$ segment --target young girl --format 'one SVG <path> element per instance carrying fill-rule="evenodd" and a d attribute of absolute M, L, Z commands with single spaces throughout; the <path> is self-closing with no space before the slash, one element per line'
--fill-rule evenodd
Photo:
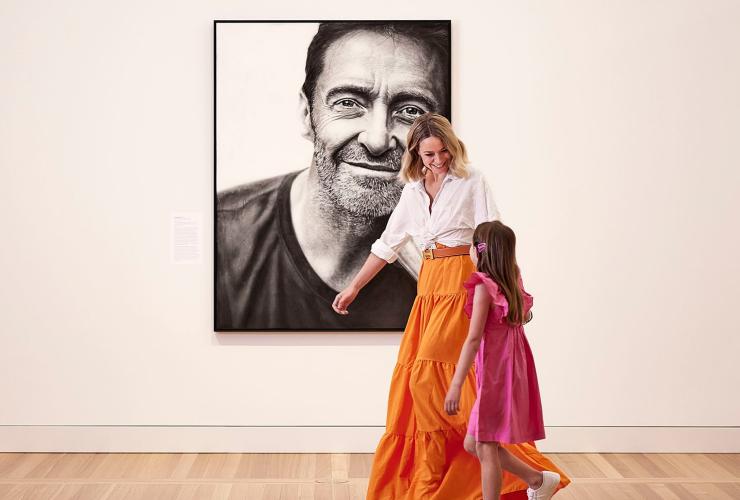
<path fill-rule="evenodd" d="M 481 223 L 474 232 L 470 256 L 478 270 L 464 284 L 468 294 L 465 312 L 471 319 L 468 336 L 463 346 L 452 382 L 445 399 L 445 411 L 452 416 L 459 411 L 461 388 L 475 358 L 477 389 L 477 398 L 471 412 L 464 449 L 478 457 L 481 464 L 483 500 L 498 500 L 501 493 L 502 468 L 520 477 L 529 484 L 528 499 L 550 499 L 558 488 L 560 481 L 559 473 L 535 471 L 514 458 L 502 445 L 535 441 L 545 438 L 540 398 L 534 362 L 522 325 L 529 318 L 533 297 L 524 291 L 515 255 L 515 235 L 511 229 L 498 221 Z"/>

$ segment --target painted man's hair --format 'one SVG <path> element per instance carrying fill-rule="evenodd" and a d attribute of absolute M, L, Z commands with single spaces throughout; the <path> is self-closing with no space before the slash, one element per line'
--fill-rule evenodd
<path fill-rule="evenodd" d="M 310 106 L 312 105 L 317 81 L 324 68 L 324 55 L 333 42 L 350 33 L 363 31 L 375 33 L 392 37 L 406 37 L 418 43 L 428 51 L 431 56 L 429 61 L 437 61 L 442 68 L 450 68 L 450 53 L 449 22 L 443 21 L 416 22 L 392 21 L 364 21 L 362 22 L 335 22 L 321 23 L 308 48 L 305 69 L 305 79 L 302 89 L 308 100 Z M 440 102 L 440 109 L 435 111 L 449 118 L 450 74 L 440 75 L 440 83 L 443 90 L 443 95 L 437 96 Z"/>

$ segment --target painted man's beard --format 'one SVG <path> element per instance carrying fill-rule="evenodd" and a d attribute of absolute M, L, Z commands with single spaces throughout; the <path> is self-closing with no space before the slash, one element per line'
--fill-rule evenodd
<path fill-rule="evenodd" d="M 371 171 L 366 175 L 357 172 L 356 168 L 348 167 L 341 162 L 346 161 L 386 165 L 398 173 L 400 167 L 403 151 L 398 148 L 379 157 L 370 156 L 365 148 L 355 141 L 346 144 L 333 155 L 328 153 L 324 144 L 316 140 L 314 150 L 314 156 L 322 194 L 332 205 L 352 218 L 369 220 L 388 215 L 392 212 L 399 200 L 403 185 L 396 176 L 373 176 Z"/>

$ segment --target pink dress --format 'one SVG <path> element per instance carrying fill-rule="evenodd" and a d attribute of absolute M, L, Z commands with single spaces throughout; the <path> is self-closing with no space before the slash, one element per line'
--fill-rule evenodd
<path fill-rule="evenodd" d="M 468 294 L 465 309 L 466 315 L 471 316 L 476 285 L 482 283 L 492 299 L 482 341 L 475 360 L 477 387 L 477 398 L 472 409 L 467 433 L 474 436 L 478 442 L 492 441 L 509 444 L 514 444 L 543 439 L 545 436 L 538 382 L 532 354 L 522 326 L 507 324 L 508 302 L 496 283 L 484 273 L 476 272 L 464 284 Z M 532 306 L 533 298 L 524 290 L 520 279 L 519 285 L 523 296 L 525 316 Z"/>

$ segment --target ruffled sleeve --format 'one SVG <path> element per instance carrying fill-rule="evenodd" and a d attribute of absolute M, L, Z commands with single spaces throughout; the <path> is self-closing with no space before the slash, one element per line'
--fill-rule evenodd
<path fill-rule="evenodd" d="M 467 292 L 467 298 L 464 308 L 466 315 L 470 318 L 472 314 L 475 291 L 477 285 L 482 283 L 492 299 L 492 311 L 496 322 L 503 322 L 504 318 L 508 315 L 508 302 L 496 283 L 484 273 L 476 272 L 471 275 L 471 277 L 463 284 Z"/>

